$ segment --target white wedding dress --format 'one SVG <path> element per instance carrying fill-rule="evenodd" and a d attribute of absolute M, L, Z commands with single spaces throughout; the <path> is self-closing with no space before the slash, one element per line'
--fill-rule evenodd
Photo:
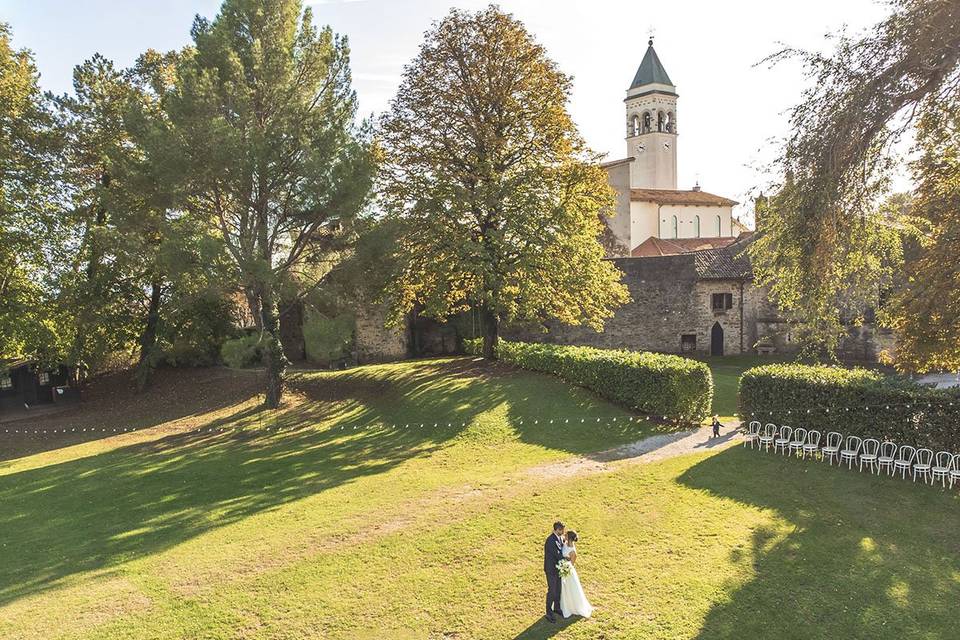
<path fill-rule="evenodd" d="M 582 587 L 575 567 L 572 565 L 570 574 L 566 577 L 562 578 L 561 587 L 561 596 L 560 601 L 562 614 L 566 618 L 572 615 L 578 615 L 588 619 L 591 616 L 593 608 L 586 597 Z M 568 558 L 573 548 L 564 545 L 562 548 L 562 554 L 564 558 Z"/>

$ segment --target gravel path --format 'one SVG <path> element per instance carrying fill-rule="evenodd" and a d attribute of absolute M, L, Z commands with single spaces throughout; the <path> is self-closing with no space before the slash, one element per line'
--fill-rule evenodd
<path fill-rule="evenodd" d="M 530 468 L 525 472 L 538 478 L 555 478 L 606 472 L 625 465 L 642 464 L 682 455 L 735 444 L 740 441 L 737 429 L 738 425 L 727 425 L 721 432 L 721 437 L 712 438 L 712 428 L 706 427 L 682 432 L 654 435 L 638 441 L 609 450 Z"/>

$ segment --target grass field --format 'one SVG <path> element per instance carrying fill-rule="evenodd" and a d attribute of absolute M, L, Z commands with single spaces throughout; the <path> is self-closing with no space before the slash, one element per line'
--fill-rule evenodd
<path fill-rule="evenodd" d="M 274 418 L 259 411 L 248 374 L 223 373 L 223 378 L 160 389 L 151 397 L 126 403 L 131 423 L 149 429 L 60 447 L 42 442 L 39 452 L 0 461 L 0 638 L 849 638 L 947 638 L 960 625 L 960 546 L 955 535 L 960 509 L 958 494 L 732 448 L 685 456 L 645 465 L 623 465 L 608 473 L 556 473 L 562 460 L 651 435 L 656 427 L 626 420 L 628 413 L 551 378 L 460 358 L 410 362 L 335 373 L 296 373 L 290 406 Z M 580 574 L 597 611 L 594 618 L 553 626 L 542 621 L 541 545 L 551 522 L 559 516 L 581 532 Z M 60 425 L 123 421 L 124 411 L 107 414 L 94 401 L 83 415 L 58 418 Z"/>
<path fill-rule="evenodd" d="M 737 413 L 737 398 L 740 375 L 748 369 L 761 365 L 791 361 L 791 356 L 773 355 L 762 356 L 742 355 L 715 357 L 704 357 L 698 358 L 710 367 L 714 382 L 714 395 L 712 411 L 720 416 L 721 421 L 729 421 L 735 418 Z"/>

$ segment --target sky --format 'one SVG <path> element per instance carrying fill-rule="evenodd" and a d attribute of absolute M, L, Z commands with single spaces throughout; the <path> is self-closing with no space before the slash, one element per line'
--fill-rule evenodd
<path fill-rule="evenodd" d="M 656 50 L 678 91 L 678 189 L 691 188 L 697 180 L 704 190 L 746 203 L 737 212 L 749 218 L 749 197 L 766 184 L 763 169 L 775 155 L 776 141 L 787 133 L 788 109 L 799 100 L 806 84 L 799 64 L 790 63 L 771 68 L 758 62 L 783 45 L 829 51 L 828 35 L 844 28 L 857 34 L 883 18 L 886 7 L 872 0 L 808 0 L 804 2 L 679 0 L 661 4 L 616 0 L 502 0 L 499 5 L 523 21 L 563 71 L 574 78 L 569 110 L 589 146 L 611 159 L 626 157 L 624 96 L 644 53 L 652 29 Z M 215 17 L 221 0 L 0 0 L 0 19 L 11 24 L 15 47 L 33 50 L 44 89 L 59 93 L 70 92 L 72 67 L 98 52 L 126 67 L 145 49 L 170 50 L 189 44 L 193 16 Z M 478 9 L 489 3 L 477 0 L 312 0 L 316 20 L 349 37 L 354 82 L 362 115 L 376 115 L 386 109 L 399 83 L 404 66 L 416 55 L 425 31 L 452 8 Z"/>

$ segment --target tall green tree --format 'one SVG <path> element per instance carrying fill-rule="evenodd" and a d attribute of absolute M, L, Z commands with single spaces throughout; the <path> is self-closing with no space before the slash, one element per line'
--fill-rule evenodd
<path fill-rule="evenodd" d="M 218 338 L 209 330 L 220 326 L 231 317 L 223 314 L 232 273 L 217 231 L 203 219 L 189 214 L 189 193 L 182 184 L 181 158 L 175 133 L 163 105 L 163 98 L 174 86 L 180 52 L 159 53 L 151 50 L 142 55 L 128 74 L 134 89 L 124 115 L 124 126 L 130 141 L 116 158 L 114 170 L 123 187 L 112 192 L 114 207 L 127 213 L 123 226 L 124 270 L 139 283 L 141 293 L 131 306 L 137 310 L 136 364 L 135 380 L 139 389 L 146 387 L 157 364 L 164 359 L 174 362 L 208 363 L 210 351 L 219 349 Z M 183 317 L 197 313 L 196 331 L 183 334 Z M 172 345 L 163 340 L 172 333 L 178 337 Z"/>
<path fill-rule="evenodd" d="M 266 405 L 274 407 L 280 403 L 286 362 L 280 341 L 278 313 L 279 290 L 290 280 L 313 273 L 344 250 L 351 224 L 366 203 L 373 171 L 372 157 L 364 130 L 356 124 L 356 98 L 352 89 L 347 41 L 327 28 L 315 28 L 312 11 L 297 0 L 226 0 L 212 23 L 198 17 L 193 28 L 194 47 L 178 65 L 176 83 L 164 96 L 164 105 L 178 144 L 187 211 L 216 230 L 223 240 L 251 312 L 261 330 L 266 371 Z"/>
<path fill-rule="evenodd" d="M 595 156 L 588 151 L 566 108 L 572 84 L 518 20 L 492 6 L 477 13 L 454 10 L 428 33 L 416 59 L 406 68 L 401 86 L 382 124 L 384 155 L 383 197 L 388 210 L 404 225 L 396 252 L 402 266 L 390 292 L 396 321 L 418 304 L 426 314 L 442 320 L 467 308 L 478 308 L 483 318 L 484 356 L 493 358 L 501 321 L 552 317 L 571 324 L 585 323 L 597 328 L 629 296 L 613 263 L 604 261 L 599 238 L 604 224 L 597 213 L 613 210 L 614 198 Z"/>
<path fill-rule="evenodd" d="M 137 387 L 144 388 L 163 353 L 159 341 L 164 303 L 177 296 L 176 315 L 190 307 L 190 298 L 215 301 L 223 272 L 222 244 L 210 235 L 201 221 L 185 212 L 180 154 L 161 100 L 173 84 L 178 53 L 160 54 L 149 50 L 132 69 L 120 70 L 99 54 L 75 68 L 73 93 L 56 98 L 66 142 L 62 181 L 69 199 L 61 217 L 66 241 L 51 245 L 49 253 L 58 257 L 50 271 L 57 304 L 71 320 L 72 344 L 64 358 L 86 369 L 98 369 L 108 360 L 134 361 Z"/>
<path fill-rule="evenodd" d="M 758 226 L 759 236 L 751 251 L 759 282 L 770 287 L 774 301 L 801 323 L 809 343 L 832 352 L 841 334 L 841 317 L 856 317 L 859 310 L 877 303 L 876 294 L 898 267 L 901 232 L 913 226 L 882 205 L 888 192 L 890 171 L 896 164 L 891 148 L 902 134 L 943 104 L 956 105 L 960 97 L 960 8 L 955 0 L 891 0 L 889 16 L 863 37 L 838 36 L 835 49 L 830 55 L 786 49 L 769 58 L 774 62 L 797 57 L 806 65 L 810 85 L 791 114 L 791 134 L 785 143 L 775 171 L 784 178 L 779 195 L 770 199 Z M 947 263 L 929 266 L 945 270 Z"/>
<path fill-rule="evenodd" d="M 139 93 L 129 73 L 115 67 L 112 62 L 98 54 L 74 68 L 73 93 L 58 97 L 56 101 L 66 141 L 62 181 L 68 199 L 62 215 L 68 234 L 66 241 L 52 248 L 56 259 L 51 266 L 51 272 L 56 278 L 57 302 L 72 314 L 71 345 L 65 359 L 83 370 L 97 370 L 114 354 L 122 351 L 135 337 L 138 316 L 135 301 L 142 297 L 142 288 L 136 263 L 140 260 L 139 239 L 134 231 L 143 212 L 130 206 L 130 188 L 122 168 L 136 148 L 125 126 L 124 117 L 132 102 L 138 99 Z"/>
<path fill-rule="evenodd" d="M 61 332 L 61 323 L 48 306 L 44 278 L 49 262 L 48 245 L 58 239 L 60 232 L 56 212 L 59 189 L 57 177 L 62 141 L 48 100 L 40 91 L 37 72 L 30 51 L 13 48 L 9 26 L 0 22 L 0 356 L 36 355 L 54 361 Z"/>

